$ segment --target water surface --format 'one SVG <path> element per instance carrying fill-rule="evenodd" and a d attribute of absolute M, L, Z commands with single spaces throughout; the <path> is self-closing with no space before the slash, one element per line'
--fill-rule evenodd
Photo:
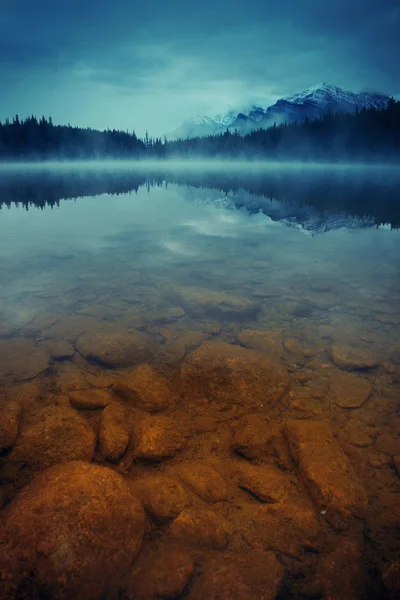
<path fill-rule="evenodd" d="M 235 461 L 229 437 L 243 418 L 259 413 L 266 422 L 283 426 L 289 419 L 327 421 L 369 496 L 367 551 L 378 571 L 400 550 L 391 525 L 382 524 L 383 516 L 395 527 L 400 486 L 398 471 L 400 420 L 400 275 L 399 188 L 395 172 L 378 170 L 374 173 L 335 167 L 330 170 L 305 168 L 241 172 L 231 167 L 228 171 L 175 169 L 114 170 L 109 165 L 105 170 L 43 169 L 4 171 L 0 174 L 0 330 L 2 359 L 7 366 L 7 345 L 21 339 L 35 352 L 57 337 L 73 345 L 70 357 L 50 356 L 49 368 L 29 378 L 17 362 L 0 369 L 0 387 L 5 399 L 24 401 L 24 390 L 50 404 L 57 381 L 68 365 L 92 375 L 125 376 L 134 366 L 115 367 L 81 356 L 78 339 L 86 332 L 111 326 L 120 330 L 130 327 L 150 337 L 157 348 L 153 362 L 179 392 L 180 369 L 189 354 L 208 340 L 256 350 L 288 371 L 291 384 L 277 406 L 241 407 L 235 412 L 215 412 L 212 402 L 186 414 L 185 401 L 171 415 L 216 418 L 214 426 L 192 433 L 190 449 L 171 462 L 189 459 L 208 464 Z M 294 559 L 285 548 L 273 548 L 293 575 L 297 570 L 293 563 L 307 564 L 303 555 Z M 328 527 L 326 547 L 321 550 L 323 557 L 333 550 L 337 533 Z M 2 458 L 10 497 L 18 486 L 7 474 L 7 454 Z M 379 575 L 372 577 L 372 594 L 383 594 Z M 96 429 L 101 415 L 99 410 L 84 415 Z M 126 477 L 145 476 L 133 461 Z M 310 583 L 305 574 L 303 583 L 288 582 L 291 593 Z M 360 400 L 354 399 L 363 384 L 371 390 Z M 333 359 L 337 355 L 351 354 L 351 361 Z M 180 353 L 171 344 L 183 340 Z M 243 498 L 232 496 L 232 507 Z"/>

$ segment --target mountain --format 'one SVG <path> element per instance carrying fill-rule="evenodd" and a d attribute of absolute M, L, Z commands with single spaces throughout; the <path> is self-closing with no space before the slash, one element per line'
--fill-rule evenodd
<path fill-rule="evenodd" d="M 307 117 L 311 119 L 319 118 L 328 112 L 353 112 L 357 109 L 368 108 L 385 108 L 390 97 L 380 93 L 363 92 L 357 93 L 346 91 L 325 81 L 301 92 L 278 100 L 275 104 L 264 109 L 257 105 L 241 111 L 231 111 L 224 115 L 219 115 L 213 118 L 207 117 L 197 117 L 185 122 L 177 129 L 166 137 L 170 139 L 201 137 L 218 134 L 228 129 L 232 131 L 236 130 L 243 135 L 255 129 L 266 128 L 286 122 L 304 121 Z"/>

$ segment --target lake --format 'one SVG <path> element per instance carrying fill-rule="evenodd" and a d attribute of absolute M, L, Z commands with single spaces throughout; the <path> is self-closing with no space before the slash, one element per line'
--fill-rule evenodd
<path fill-rule="evenodd" d="M 196 564 L 212 564 L 223 585 L 223 558 L 231 557 L 235 569 L 248 569 L 253 582 L 269 565 L 271 598 L 333 598 L 338 572 L 347 585 L 350 599 L 385 598 L 400 550 L 400 235 L 400 173 L 394 168 L 334 165 L 226 164 L 107 164 L 101 165 L 45 165 L 0 167 L 0 427 L 1 504 L 12 507 L 14 496 L 46 468 L 75 459 L 105 465 L 122 475 L 146 509 L 146 533 L 136 568 L 119 591 L 122 598 L 207 598 L 207 584 Z M 162 574 L 163 556 L 176 556 L 171 572 L 184 561 L 184 576 L 170 597 L 166 572 L 159 576 L 156 592 L 151 570 L 155 546 Z M 249 587 L 238 599 L 262 598 Z M 339 571 L 331 572 L 332 560 Z"/>

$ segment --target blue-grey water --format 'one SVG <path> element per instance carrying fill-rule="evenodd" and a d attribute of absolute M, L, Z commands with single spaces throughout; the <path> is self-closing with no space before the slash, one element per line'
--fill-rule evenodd
<path fill-rule="evenodd" d="M 378 176 L 378 185 L 363 172 L 353 174 L 335 167 L 335 178 L 321 181 L 321 172 L 281 171 L 278 179 L 263 184 L 263 177 L 228 173 L 175 172 L 170 176 L 137 171 L 132 181 L 125 172 L 108 168 L 107 176 L 66 171 L 0 172 L 0 402 L 19 400 L 28 417 L 34 404 L 54 402 L 54 380 L 70 371 L 97 375 L 122 375 L 126 371 L 85 360 L 76 345 L 80 334 L 113 325 L 120 331 L 132 322 L 158 346 L 156 367 L 179 386 L 179 370 L 187 355 L 209 339 L 255 349 L 285 367 L 290 377 L 290 386 L 278 410 L 259 409 L 271 425 L 295 419 L 327 422 L 367 492 L 369 502 L 367 552 L 377 570 L 392 560 L 400 546 L 394 530 L 399 524 L 398 501 L 400 490 L 400 247 L 398 183 L 394 174 Z M 231 461 L 227 448 L 235 419 L 230 417 L 194 436 L 189 457 L 209 465 L 219 460 Z M 50 353 L 49 369 L 26 369 L 27 356 L 34 357 L 41 347 Z M 54 338 L 73 344 L 70 356 L 51 355 Z M 18 486 L 8 473 L 7 453 L 0 462 L 10 499 Z M 168 360 L 169 344 L 186 340 L 176 362 Z M 215 411 L 205 403 L 194 416 L 215 418 Z M 341 354 L 351 353 L 347 366 L 333 359 L 333 347 Z M 96 430 L 99 411 L 82 411 Z M 369 393 L 359 399 L 357 382 L 369 386 Z M 327 556 L 335 545 L 329 541 L 318 551 Z M 259 332 L 264 342 L 250 342 L 249 332 Z M 294 575 L 286 590 L 302 590 Z M 20 359 L 8 349 L 22 342 Z M 293 575 L 296 570 L 287 551 L 286 566 Z M 373 582 L 373 594 L 381 593 L 380 578 Z M 345 533 L 331 533 L 335 539 L 348 540 Z M 244 419 L 255 411 L 251 409 L 237 416 Z M 286 551 L 279 547 L 273 550 L 284 557 Z M 236 506 L 234 495 L 226 502 Z M 304 565 L 304 556 L 295 559 Z"/>

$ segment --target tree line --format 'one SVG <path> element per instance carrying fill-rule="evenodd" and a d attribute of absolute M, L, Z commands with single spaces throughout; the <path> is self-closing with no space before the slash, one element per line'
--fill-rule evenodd
<path fill-rule="evenodd" d="M 31 117 L 21 120 L 16 115 L 12 121 L 0 122 L 0 160 L 90 159 L 105 158 L 143 159 L 148 158 L 224 158 L 259 160 L 265 159 L 286 160 L 375 160 L 383 158 L 396 161 L 400 158 L 400 102 L 392 98 L 385 109 L 364 109 L 351 113 L 329 113 L 318 119 L 287 124 L 275 125 L 267 129 L 258 129 L 244 136 L 235 131 L 228 130 L 218 135 L 169 141 L 165 139 L 148 137 L 147 131 L 144 139 L 138 138 L 134 132 L 111 130 L 101 131 L 89 128 L 54 125 L 51 119 Z"/>

